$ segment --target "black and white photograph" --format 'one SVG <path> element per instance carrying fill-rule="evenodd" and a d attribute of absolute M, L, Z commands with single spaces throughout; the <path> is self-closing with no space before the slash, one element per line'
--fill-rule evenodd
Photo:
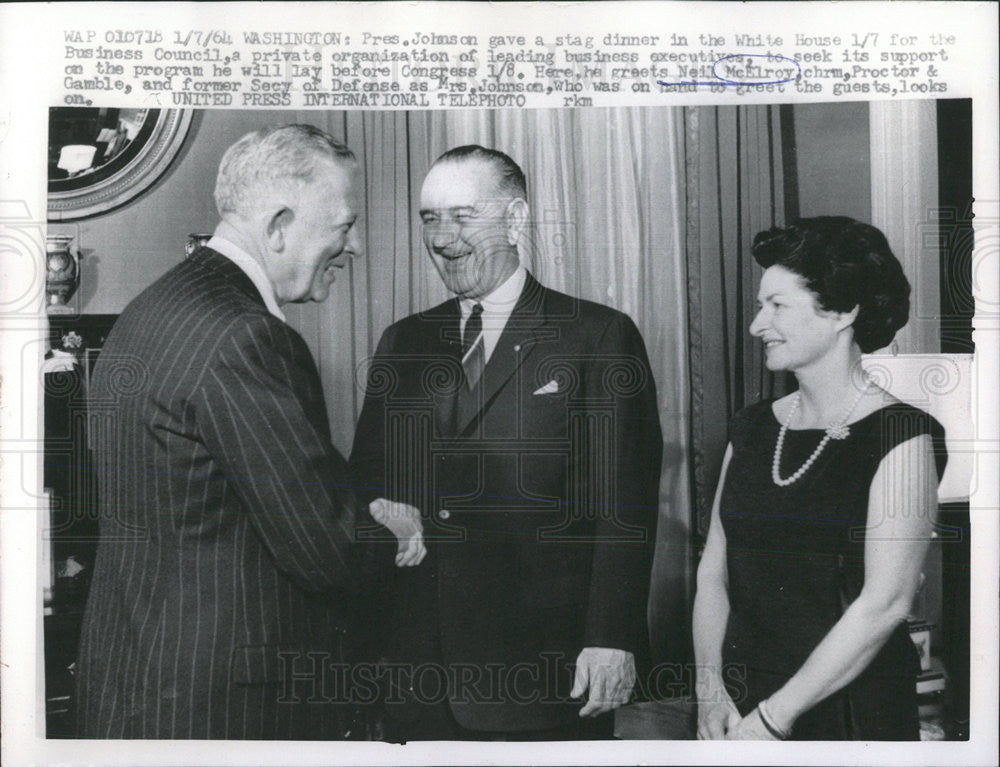
<path fill-rule="evenodd" d="M 336 52 L 339 32 L 308 33 L 295 45 L 274 28 L 274 54 L 243 38 L 253 64 L 210 59 L 228 31 L 196 29 L 144 69 L 168 71 L 163 98 L 139 92 L 139 64 L 99 63 L 94 94 L 34 106 L 44 210 L 2 189 L 0 227 L 9 281 L 1 302 L 5 379 L 16 378 L 18 422 L 4 414 L 4 715 L 48 762 L 113 763 L 143 750 L 142 763 L 435 763 L 629 763 L 786 762 L 796 755 L 837 764 L 854 753 L 921 764 L 983 755 L 982 682 L 995 678 L 996 616 L 976 611 L 978 589 L 995 589 L 994 550 L 995 412 L 983 409 L 999 314 L 982 293 L 995 279 L 996 198 L 983 200 L 982 145 L 991 144 L 978 95 L 860 89 L 873 72 L 844 62 L 835 98 L 803 98 L 823 59 L 745 52 L 746 66 L 795 66 L 785 80 L 727 81 L 718 68 L 733 42 L 756 52 L 754 37 L 703 35 L 709 65 L 679 84 L 659 70 L 616 69 L 634 97 L 609 106 L 572 93 L 576 68 L 589 80 L 647 46 L 672 63 L 684 37 L 661 30 L 573 37 L 580 21 L 540 59 L 541 37 L 492 36 L 476 55 L 492 75 L 467 93 L 449 67 L 448 46 L 485 44 L 486 36 L 365 34 L 372 56 L 324 67 L 340 83 L 405 45 L 411 69 L 453 84 L 447 94 L 423 94 L 396 65 L 331 98 L 312 95 L 297 57 L 308 48 Z M 61 30 L 67 92 L 79 86 L 89 44 L 102 62 L 134 40 L 137 53 L 160 43 L 153 25 L 100 40 Z M 216 76 L 232 67 L 233 86 L 198 98 L 175 52 L 195 39 Z M 33 663 L 33 719 L 10 715 L 10 658 Z M 561 105 L 525 106 L 512 95 L 531 69 L 569 91 Z M 940 30 L 941 51 L 891 55 L 885 67 L 943 65 L 956 42 Z M 40 243 L 37 275 L 14 262 L 31 237 Z M 842 55 L 876 68 L 857 34 Z M 687 92 L 651 106 L 645 76 L 664 94 Z M 307 109 L 281 90 L 282 77 L 307 95 Z M 842 44 L 798 35 L 798 47 Z"/>
<path fill-rule="evenodd" d="M 46 375 L 47 479 L 54 513 L 45 638 L 49 737 L 457 740 L 683 739 L 727 736 L 875 740 L 966 738 L 968 717 L 968 466 L 946 446 L 963 434 L 971 341 L 970 248 L 971 101 L 451 112 L 322 112 L 210 111 L 148 110 L 144 119 L 169 132 L 173 159 L 147 188 L 102 179 L 100 166 L 69 171 L 78 189 L 57 193 L 49 260 L 74 266 L 49 275 L 53 372 Z M 51 109 L 49 157 L 64 158 L 124 120 L 115 108 Z"/>

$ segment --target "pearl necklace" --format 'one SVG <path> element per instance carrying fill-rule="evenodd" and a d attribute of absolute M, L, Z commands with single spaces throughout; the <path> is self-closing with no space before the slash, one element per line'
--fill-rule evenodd
<path fill-rule="evenodd" d="M 819 444 L 801 467 L 786 479 L 780 478 L 780 467 L 783 445 L 787 432 L 801 401 L 801 394 L 797 391 L 794 396 L 791 406 L 779 432 L 772 460 L 772 479 L 775 485 L 782 487 L 786 487 L 792 484 L 802 477 L 818 458 L 831 439 L 840 440 L 846 439 L 851 432 L 847 422 L 860 401 L 871 386 L 871 379 L 867 378 L 864 386 L 850 406 L 842 416 L 826 428 L 824 436 Z"/>

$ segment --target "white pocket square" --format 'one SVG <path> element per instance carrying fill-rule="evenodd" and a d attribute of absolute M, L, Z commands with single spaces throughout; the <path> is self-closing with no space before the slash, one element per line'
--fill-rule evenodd
<path fill-rule="evenodd" d="M 557 393 L 559 390 L 559 386 L 557 380 L 552 380 L 532 393 L 535 395 L 540 395 Z"/>

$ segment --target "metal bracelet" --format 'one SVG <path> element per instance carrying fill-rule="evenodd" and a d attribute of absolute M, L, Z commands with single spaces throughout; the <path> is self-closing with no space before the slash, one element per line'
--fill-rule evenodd
<path fill-rule="evenodd" d="M 791 727 L 786 730 L 782 730 L 776 726 L 766 709 L 766 701 L 763 700 L 758 703 L 757 710 L 762 723 L 771 735 L 780 740 L 787 740 L 791 734 Z"/>

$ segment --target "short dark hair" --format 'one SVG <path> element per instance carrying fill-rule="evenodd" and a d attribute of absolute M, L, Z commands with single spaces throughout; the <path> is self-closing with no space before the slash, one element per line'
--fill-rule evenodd
<path fill-rule="evenodd" d="M 758 233 L 754 239 L 752 249 L 754 258 L 763 268 L 778 265 L 801 276 L 809 290 L 815 294 L 821 309 L 846 313 L 859 306 L 858 315 L 853 325 L 854 339 L 864 353 L 886 347 L 908 320 L 910 286 L 899 261 L 893 254 L 883 233 L 872 226 L 841 215 L 796 219 L 784 228 L 774 228 Z"/>
<path fill-rule="evenodd" d="M 445 162 L 462 162 L 476 160 L 488 164 L 494 172 L 497 182 L 498 190 L 509 194 L 513 197 L 527 200 L 527 188 L 525 175 L 516 162 L 506 154 L 500 151 L 472 144 L 461 146 L 451 149 L 444 153 L 435 161 L 434 165 Z"/>

